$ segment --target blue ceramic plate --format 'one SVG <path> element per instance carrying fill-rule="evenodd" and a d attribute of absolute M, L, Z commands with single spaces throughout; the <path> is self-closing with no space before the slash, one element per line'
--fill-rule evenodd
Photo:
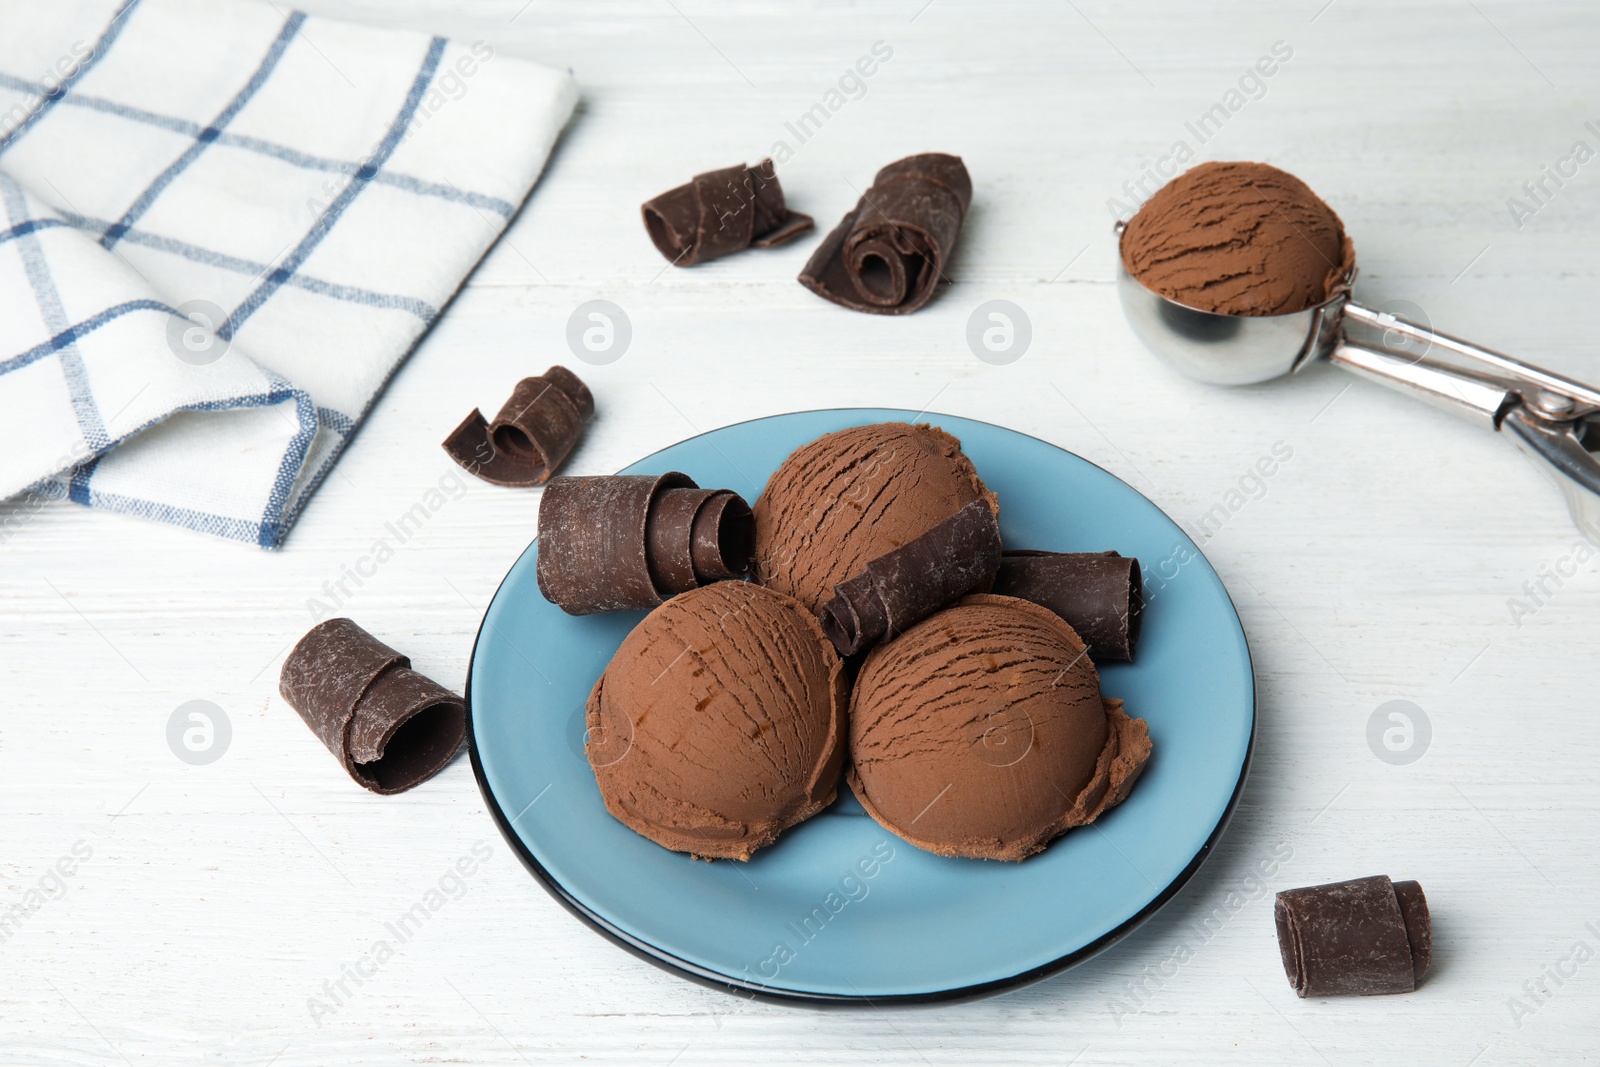
<path fill-rule="evenodd" d="M 751 501 L 791 450 L 831 430 L 879 421 L 925 419 L 958 436 L 988 486 L 1000 496 L 1002 533 L 1007 546 L 1059 550 L 1117 550 L 1141 560 L 1148 599 L 1136 663 L 1101 667 L 1103 689 L 1149 723 L 1155 754 L 1129 799 L 1090 827 L 1074 830 L 1022 864 L 950 859 L 920 851 L 886 831 L 864 813 L 842 782 L 839 802 L 743 863 L 700 861 L 660 848 L 608 815 L 583 750 L 587 693 L 641 613 L 570 617 L 542 598 L 535 581 L 536 541 L 516 561 L 489 607 L 475 645 L 467 687 L 473 770 L 502 831 L 536 878 L 575 914 L 632 952 L 682 975 L 747 995 L 815 1001 L 922 1001 L 987 994 L 1047 976 L 1116 943 L 1175 894 L 1216 844 L 1242 788 L 1254 735 L 1254 683 L 1247 643 L 1228 593 L 1188 536 L 1139 492 L 1093 464 L 1033 437 L 973 420 L 896 410 L 840 409 L 781 415 L 722 428 L 665 448 L 624 472 L 684 471 L 704 486 L 734 488 Z"/>

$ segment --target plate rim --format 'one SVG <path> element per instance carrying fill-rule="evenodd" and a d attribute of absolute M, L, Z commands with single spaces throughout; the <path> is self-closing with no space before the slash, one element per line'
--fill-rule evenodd
<path fill-rule="evenodd" d="M 1250 673 L 1250 731 L 1237 782 L 1218 822 L 1189 863 L 1148 904 L 1119 925 L 1077 950 L 1009 977 L 968 985 L 917 993 L 873 995 L 798 991 L 751 982 L 703 967 L 626 932 L 576 899 L 534 856 L 515 831 L 489 785 L 480 757 L 475 732 L 472 693 L 476 654 L 490 614 L 515 566 L 538 540 L 536 535 L 511 563 L 484 610 L 468 660 L 463 699 L 466 707 L 466 743 L 474 778 L 498 830 L 536 882 L 574 917 L 631 955 L 679 977 L 728 994 L 767 1003 L 821 1007 L 910 1006 L 978 1000 L 1035 984 L 1091 959 L 1131 935 L 1187 885 L 1219 843 L 1237 810 L 1253 760 L 1259 723 L 1259 692 L 1250 643 L 1231 591 L 1217 578 L 1243 637 L 1246 663 Z M 1043 438 L 985 420 L 947 413 L 886 407 L 843 406 L 776 413 L 733 422 L 680 439 L 627 464 L 644 463 L 664 451 L 726 429 L 794 415 L 859 412 L 907 413 L 911 420 L 957 419 L 1026 437 L 1089 464 L 1125 486 L 1175 524 L 1166 511 L 1125 480 L 1088 459 Z M 1202 548 L 1178 527 L 1214 575 L 1216 570 Z"/>

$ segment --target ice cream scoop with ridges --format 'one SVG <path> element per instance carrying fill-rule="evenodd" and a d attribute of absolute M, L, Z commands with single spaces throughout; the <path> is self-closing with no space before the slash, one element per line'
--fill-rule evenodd
<path fill-rule="evenodd" d="M 861 572 L 868 563 L 924 533 L 975 500 L 986 499 L 999 509 L 955 437 L 931 425 L 894 422 L 848 428 L 825 435 L 794 451 L 774 473 L 753 508 L 756 528 L 756 577 L 761 583 L 797 598 L 814 612 L 833 596 L 833 586 Z"/>
<path fill-rule="evenodd" d="M 1143 286 L 1186 306 L 1218 314 L 1256 316 L 1297 313 L 1322 303 L 1350 284 L 1355 266 L 1354 249 L 1337 214 L 1297 177 L 1266 164 L 1247 162 L 1208 162 L 1182 173 L 1157 191 L 1130 220 L 1120 240 L 1124 266 Z"/>
<path fill-rule="evenodd" d="M 813 615 L 788 596 L 748 583 L 729 580 L 680 594 L 654 610 L 627 636 L 592 691 L 587 705 L 588 753 L 608 811 L 626 825 L 664 847 L 704 858 L 747 859 L 786 829 L 816 813 L 834 799 L 845 747 L 845 711 L 849 695 L 841 662 Z"/>
<path fill-rule="evenodd" d="M 1152 751 L 1146 723 L 1127 717 L 1120 700 L 1102 698 L 1097 673 L 1073 629 L 1048 609 L 1010 597 L 983 594 L 968 596 L 872 651 L 858 676 L 850 709 L 850 786 L 875 820 L 915 845 L 944 856 L 1023 860 L 1072 827 L 1088 824 L 1127 796 Z"/>

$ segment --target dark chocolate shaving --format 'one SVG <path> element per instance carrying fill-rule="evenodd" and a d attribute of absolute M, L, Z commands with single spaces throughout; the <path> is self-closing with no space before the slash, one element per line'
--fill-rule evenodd
<path fill-rule="evenodd" d="M 1393 883 L 1387 875 L 1279 892 L 1276 897 L 1275 918 L 1281 954 L 1288 979 L 1300 997 L 1391 994 L 1413 991 L 1431 963 L 1431 927 L 1427 903 L 1419 884 L 1413 881 Z"/>
<path fill-rule="evenodd" d="M 749 248 L 775 248 L 814 228 L 812 217 L 788 210 L 771 158 L 752 167 L 738 165 L 697 175 L 692 181 L 656 196 L 642 205 L 642 213 L 648 233 L 657 248 L 673 265 L 687 267 Z"/>
<path fill-rule="evenodd" d="M 694 566 L 692 536 L 694 519 L 700 508 L 718 491 L 693 488 L 669 488 L 660 493 L 648 510 L 646 522 L 646 560 L 655 590 L 666 596 L 694 588 L 698 584 Z"/>
<path fill-rule="evenodd" d="M 410 659 L 382 643 L 348 618 L 334 618 L 317 625 L 302 638 L 286 659 L 280 674 L 280 693 L 359 784 L 383 795 L 405 791 L 433 776 L 447 764 L 465 738 L 466 714 L 464 700 L 410 668 Z"/>
<path fill-rule="evenodd" d="M 906 544 L 869 562 L 862 572 L 834 586 L 835 594 L 819 611 L 822 628 L 841 655 L 854 655 L 887 635 L 892 637 L 961 596 L 992 581 L 1001 561 L 1001 541 L 996 513 L 986 500 L 976 500 Z"/>
<path fill-rule="evenodd" d="M 660 475 L 626 475 L 556 478 L 545 488 L 539 510 L 537 579 L 544 596 L 570 614 L 583 615 L 610 611 L 651 609 L 674 595 L 716 580 L 741 577 L 747 572 L 754 549 L 753 519 L 748 505 L 733 491 L 700 489 L 685 474 L 670 472 Z"/>
<path fill-rule="evenodd" d="M 754 554 L 754 524 L 751 509 L 739 495 L 728 490 L 720 490 L 699 509 L 695 516 L 692 528 L 691 556 L 697 585 L 719 580 L 740 578 L 749 570 Z"/>
<path fill-rule="evenodd" d="M 443 441 L 443 448 L 463 469 L 488 482 L 502 486 L 529 487 L 544 484 L 572 451 L 594 411 L 593 395 L 580 379 L 565 367 L 553 366 L 542 375 L 521 380 L 491 423 L 476 409 Z"/>
<path fill-rule="evenodd" d="M 1419 883 L 1413 880 L 1392 883 L 1401 909 L 1412 957 L 1414 982 L 1419 985 L 1431 964 L 1431 919 L 1426 899 Z"/>
<path fill-rule="evenodd" d="M 909 314 L 925 305 L 943 278 L 971 201 L 973 186 L 961 158 L 937 152 L 910 156 L 883 167 L 857 205 L 817 247 L 798 279 L 803 285 L 825 298 L 853 310 L 883 314 Z"/>
<path fill-rule="evenodd" d="M 1132 661 L 1142 619 L 1143 596 L 1139 561 L 1112 551 L 1101 553 L 1063 553 L 1027 550 L 1007 550 L 1003 555 L 992 592 L 1028 600 L 1054 611 L 1080 635 L 1093 662 Z"/>

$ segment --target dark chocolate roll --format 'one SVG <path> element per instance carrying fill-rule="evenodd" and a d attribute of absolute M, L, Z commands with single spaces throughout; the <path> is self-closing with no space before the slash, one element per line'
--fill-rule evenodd
<path fill-rule="evenodd" d="M 641 209 L 646 228 L 657 249 L 672 265 L 687 267 L 751 247 L 770 248 L 786 243 L 815 226 L 812 217 L 788 210 L 771 158 L 751 167 L 739 165 L 705 173 L 644 203 Z"/>
<path fill-rule="evenodd" d="M 835 594 L 820 610 L 821 627 L 841 655 L 854 655 L 885 636 L 892 637 L 960 597 L 993 581 L 1001 560 L 1001 541 L 996 514 L 988 500 L 976 500 L 906 544 L 869 562 L 862 572 L 834 586 Z"/>
<path fill-rule="evenodd" d="M 520 381 L 491 424 L 477 408 L 442 442 L 446 453 L 468 472 L 493 484 L 518 487 L 538 486 L 547 481 L 572 451 L 594 411 L 593 395 L 580 379 L 564 367 L 554 365 L 543 374 Z"/>
<path fill-rule="evenodd" d="M 359 784 L 383 795 L 405 791 L 433 776 L 447 764 L 465 738 L 465 704 L 461 698 L 410 668 L 410 659 L 382 643 L 348 618 L 333 618 L 308 631 L 287 657 L 280 673 L 280 693 Z"/>
<path fill-rule="evenodd" d="M 1391 994 L 1413 991 L 1431 964 L 1431 925 L 1427 903 L 1419 884 L 1415 881 L 1393 882 L 1386 876 L 1375 876 L 1277 893 L 1275 919 L 1282 958 L 1289 981 L 1300 997 Z"/>
<path fill-rule="evenodd" d="M 907 157 L 883 167 L 857 205 L 819 245 L 799 277 L 802 284 L 823 297 L 853 310 L 884 314 L 903 314 L 918 310 L 930 300 L 952 254 L 973 194 L 970 177 L 960 157 L 939 153 L 927 153 Z"/>
<path fill-rule="evenodd" d="M 754 524 L 751 508 L 739 495 L 729 490 L 719 490 L 698 509 L 692 527 L 691 557 L 698 585 L 718 580 L 742 578 L 749 570 L 754 554 Z"/>
<path fill-rule="evenodd" d="M 1112 551 L 1100 553 L 1064 553 L 1029 550 L 1006 550 L 1002 556 L 992 592 L 1025 599 L 1050 609 L 1072 626 L 1086 645 L 1091 659 L 1097 663 L 1133 660 L 1142 618 L 1143 596 L 1139 561 Z"/>
<path fill-rule="evenodd" d="M 698 585 L 693 556 L 693 530 L 694 518 L 701 508 L 717 491 L 695 488 L 671 488 L 663 490 L 649 509 L 646 521 L 646 557 L 656 590 L 664 597 L 688 590 Z"/>
<path fill-rule="evenodd" d="M 743 577 L 753 554 L 753 521 L 749 507 L 731 490 L 704 490 L 678 471 L 657 475 L 625 475 L 555 478 L 545 488 L 539 511 L 537 579 L 544 596 L 570 614 L 581 615 L 620 610 L 649 610 L 669 597 L 714 580 Z"/>

